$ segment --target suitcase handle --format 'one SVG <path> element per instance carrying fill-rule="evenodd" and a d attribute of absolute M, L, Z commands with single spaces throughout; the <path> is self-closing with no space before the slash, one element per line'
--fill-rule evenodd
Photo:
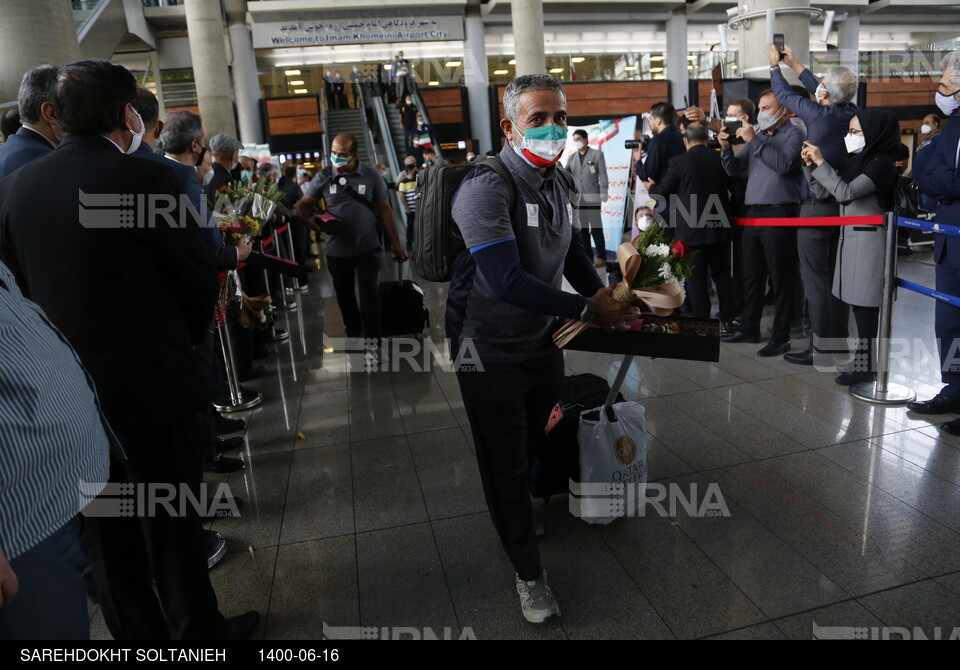
<path fill-rule="evenodd" d="M 615 418 L 612 411 L 612 407 L 621 388 L 633 359 L 633 355 L 626 355 L 621 364 L 616 377 L 609 393 L 603 405 L 607 412 L 608 419 L 614 422 Z"/>

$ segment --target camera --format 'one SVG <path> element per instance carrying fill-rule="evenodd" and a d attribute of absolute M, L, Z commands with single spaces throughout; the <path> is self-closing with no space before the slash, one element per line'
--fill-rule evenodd
<path fill-rule="evenodd" d="M 736 120 L 738 121 L 725 121 L 724 124 L 726 131 L 729 135 L 729 142 L 731 145 L 744 143 L 743 139 L 736 136 L 736 133 L 743 125 L 742 121 Z"/>
<path fill-rule="evenodd" d="M 625 140 L 624 145 L 625 149 L 631 149 L 640 148 L 646 151 L 648 146 L 649 138 L 645 135 L 638 139 L 631 139 Z"/>

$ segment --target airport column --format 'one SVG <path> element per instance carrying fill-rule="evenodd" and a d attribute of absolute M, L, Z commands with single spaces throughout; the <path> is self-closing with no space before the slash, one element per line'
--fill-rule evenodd
<path fill-rule="evenodd" d="M 809 9 L 811 0 L 755 0 L 749 3 L 749 14 L 762 13 L 741 24 L 739 33 L 740 55 L 740 73 L 748 79 L 760 80 L 769 79 L 769 50 L 773 34 L 780 33 L 784 35 L 785 41 L 796 53 L 802 63 L 809 64 L 809 43 L 812 14 L 793 12 L 786 14 L 777 12 L 773 26 L 767 26 L 767 17 L 761 14 L 769 10 L 798 9 Z M 790 83 L 797 83 L 796 75 L 788 68 L 781 68 Z"/>
<path fill-rule="evenodd" d="M 479 0 L 470 0 L 465 8 L 464 77 L 467 90 L 471 129 L 471 136 L 477 139 L 480 153 L 493 149 L 490 122 L 489 83 L 487 61 L 484 38 L 484 28 Z"/>
<path fill-rule="evenodd" d="M 840 54 L 840 65 L 848 68 L 855 73 L 859 73 L 859 48 L 860 26 L 860 15 L 850 10 L 846 19 L 838 23 L 838 47 Z"/>
<path fill-rule="evenodd" d="M 260 111 L 260 88 L 250 28 L 243 22 L 230 23 L 229 33 L 232 55 L 232 71 L 234 88 L 236 95 L 237 114 L 241 142 L 257 144 L 264 142 Z"/>
<path fill-rule="evenodd" d="M 687 16 L 685 8 L 674 10 L 666 23 L 666 38 L 667 44 L 666 69 L 670 86 L 670 94 L 671 102 L 678 110 L 686 107 L 684 100 L 689 91 L 689 83 L 687 29 Z"/>
<path fill-rule="evenodd" d="M 511 0 L 511 17 L 514 34 L 514 49 L 516 62 L 515 75 L 535 74 L 546 73 L 546 66 L 543 30 L 544 26 L 543 5 L 542 0 Z"/>
<path fill-rule="evenodd" d="M 4 46 L 3 55 L 0 59 L 0 103 L 17 100 L 21 80 L 25 72 L 42 64 L 50 64 L 60 66 L 79 60 L 80 56 L 75 18 L 70 3 L 59 0 L 9 0 L 4 2 L 0 22 L 0 45 Z"/>
<path fill-rule="evenodd" d="M 207 138 L 222 133 L 237 135 L 233 107 L 234 99 L 228 70 L 220 3 L 206 0 L 184 0 L 186 20 L 199 108 Z"/>

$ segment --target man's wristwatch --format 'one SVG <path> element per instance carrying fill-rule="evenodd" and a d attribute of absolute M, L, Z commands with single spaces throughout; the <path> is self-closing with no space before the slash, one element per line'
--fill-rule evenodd
<path fill-rule="evenodd" d="M 595 309 L 592 300 L 588 298 L 585 306 L 582 310 L 580 314 L 579 320 L 585 322 L 590 322 L 594 319 L 595 313 Z"/>

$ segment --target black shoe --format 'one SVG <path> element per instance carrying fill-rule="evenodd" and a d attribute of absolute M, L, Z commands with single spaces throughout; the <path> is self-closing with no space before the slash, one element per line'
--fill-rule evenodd
<path fill-rule="evenodd" d="M 814 348 L 811 346 L 801 352 L 787 353 L 783 355 L 784 360 L 790 363 L 801 365 L 813 365 Z"/>
<path fill-rule="evenodd" d="M 224 417 L 216 412 L 215 414 L 215 430 L 217 434 L 226 434 L 243 431 L 247 425 L 243 419 L 236 419 Z"/>
<path fill-rule="evenodd" d="M 235 449 L 243 444 L 243 436 L 237 436 L 226 438 L 219 436 L 215 437 L 215 447 L 218 453 Z"/>
<path fill-rule="evenodd" d="M 947 433 L 952 434 L 950 435 L 960 436 L 960 419 L 954 419 L 954 420 L 944 423 L 940 425 L 940 429 Z"/>
<path fill-rule="evenodd" d="M 231 617 L 227 619 L 228 627 L 227 639 L 243 640 L 249 638 L 255 630 L 259 622 L 260 616 L 257 611 L 249 611 L 241 615 Z"/>
<path fill-rule="evenodd" d="M 758 333 L 750 333 L 740 330 L 736 330 L 731 335 L 721 336 L 721 341 L 729 343 L 758 343 L 761 341 Z"/>
<path fill-rule="evenodd" d="M 289 334 L 285 329 L 274 328 L 271 335 L 266 338 L 268 342 L 280 342 L 285 341 L 289 339 Z"/>
<path fill-rule="evenodd" d="M 757 353 L 757 355 L 763 357 L 771 357 L 784 354 L 789 351 L 791 345 L 789 340 L 781 343 L 777 343 L 771 340 L 762 348 Z"/>
<path fill-rule="evenodd" d="M 208 562 L 208 569 L 212 568 L 222 559 L 226 552 L 226 543 L 222 535 L 212 530 L 203 530 L 203 537 L 204 547 Z"/>
<path fill-rule="evenodd" d="M 940 394 L 938 394 L 931 399 L 926 401 L 917 401 L 906 404 L 908 409 L 919 414 L 929 415 L 933 414 L 954 413 L 960 413 L 960 401 L 950 399 Z"/>
<path fill-rule="evenodd" d="M 243 469 L 245 466 L 243 459 L 227 457 L 219 454 L 214 458 L 206 458 L 204 464 L 204 472 L 215 473 L 220 474 L 234 472 Z"/>
<path fill-rule="evenodd" d="M 237 371 L 239 381 L 244 382 L 254 380 L 262 377 L 265 372 L 265 368 L 262 366 L 251 366 Z"/>
<path fill-rule="evenodd" d="M 875 372 L 860 372 L 848 371 L 840 374 L 835 380 L 836 383 L 844 386 L 848 386 L 862 382 L 874 382 L 876 378 Z"/>
<path fill-rule="evenodd" d="M 720 336 L 727 336 L 731 335 L 735 333 L 737 329 L 732 321 L 720 321 Z"/>

